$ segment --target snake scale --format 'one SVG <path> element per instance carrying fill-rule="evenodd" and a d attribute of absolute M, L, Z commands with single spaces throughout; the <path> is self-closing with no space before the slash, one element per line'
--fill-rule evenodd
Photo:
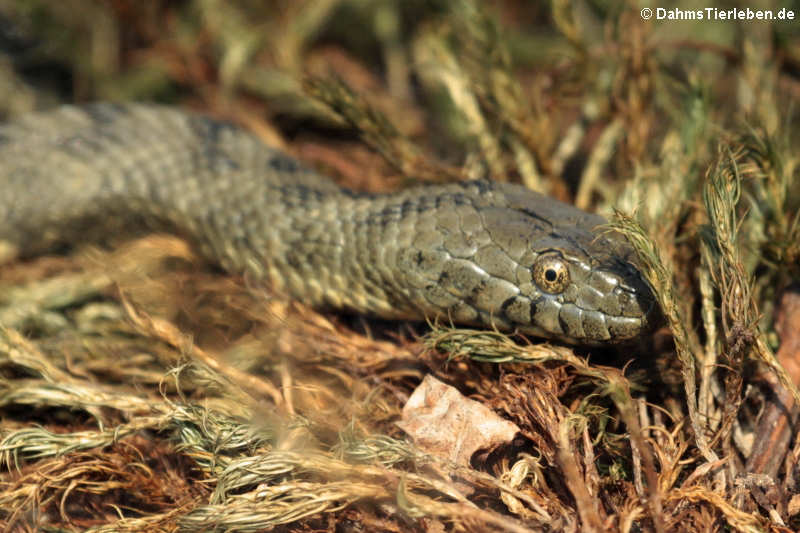
<path fill-rule="evenodd" d="M 0 239 L 13 246 L 22 257 L 135 226 L 176 232 L 192 240 L 203 255 L 229 271 L 254 276 L 311 305 L 347 309 L 386 318 L 431 319 L 512 330 L 574 344 L 594 345 L 633 339 L 649 329 L 656 313 L 654 296 L 635 266 L 633 251 L 622 238 L 596 230 L 606 220 L 515 185 L 480 180 L 410 188 L 390 194 L 359 193 L 343 189 L 239 127 L 196 114 L 154 105 L 98 103 L 27 114 L 0 125 Z"/>

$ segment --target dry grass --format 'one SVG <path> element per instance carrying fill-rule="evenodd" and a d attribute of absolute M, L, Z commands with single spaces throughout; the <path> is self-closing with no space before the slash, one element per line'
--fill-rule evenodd
<path fill-rule="evenodd" d="M 790 303 L 791 281 L 800 278 L 800 188 L 796 102 L 800 93 L 800 37 L 796 22 L 643 21 L 638 8 L 621 2 L 452 2 L 327 0 L 274 2 L 187 0 L 181 2 L 0 0 L 0 109 L 7 116 L 60 101 L 152 99 L 229 117 L 355 188 L 392 189 L 412 180 L 439 181 L 485 176 L 516 182 L 613 217 L 611 227 L 625 233 L 638 250 L 668 325 L 638 344 L 615 350 L 575 350 L 497 333 L 381 322 L 316 312 L 202 264 L 182 240 L 156 235 L 108 248 L 77 247 L 68 254 L 2 264 L 0 277 L 0 529 L 13 531 L 261 531 L 363 530 L 372 531 L 789 531 L 800 527 L 800 443 L 792 430 L 791 395 L 796 397 L 799 317 Z M 519 425 L 520 436 L 507 446 L 474 455 L 470 466 L 456 465 L 422 452 L 393 424 L 415 386 L 430 372 Z M 770 412 L 785 419 L 783 436 L 763 422 Z"/>

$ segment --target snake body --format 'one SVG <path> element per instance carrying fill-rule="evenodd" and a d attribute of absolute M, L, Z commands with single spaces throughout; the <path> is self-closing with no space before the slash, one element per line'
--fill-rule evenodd
<path fill-rule="evenodd" d="M 343 189 L 237 126 L 198 115 L 155 105 L 102 103 L 27 114 L 0 126 L 0 240 L 10 243 L 24 256 L 40 253 L 62 243 L 80 241 L 135 225 L 177 232 L 193 240 L 204 256 L 228 270 L 257 277 L 312 305 L 348 309 L 387 318 L 432 319 L 512 330 L 577 344 L 615 343 L 639 336 L 653 323 L 654 297 L 633 263 L 632 249 L 621 239 L 595 229 L 606 220 L 515 185 L 481 181 L 415 187 L 391 194 L 359 193 Z"/>

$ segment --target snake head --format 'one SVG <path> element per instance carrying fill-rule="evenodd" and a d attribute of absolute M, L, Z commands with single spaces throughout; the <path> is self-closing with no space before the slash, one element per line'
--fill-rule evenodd
<path fill-rule="evenodd" d="M 600 234 L 583 227 L 561 228 L 560 239 L 545 238 L 534 241 L 529 252 L 521 258 L 522 264 L 529 265 L 530 282 L 519 284 L 521 298 L 531 305 L 528 312 L 515 315 L 509 307 L 505 316 L 517 324 L 521 320 L 530 320 L 530 326 L 519 325 L 520 330 L 536 334 L 543 330 L 550 336 L 566 342 L 580 344 L 619 343 L 635 338 L 649 331 L 659 320 L 655 296 L 636 266 L 635 253 L 620 235 Z"/>
<path fill-rule="evenodd" d="M 417 239 L 403 265 L 406 275 L 412 282 L 417 303 L 429 315 L 434 314 L 455 323 L 475 324 L 555 339 L 571 344 L 592 345 L 624 342 L 648 332 L 658 320 L 658 308 L 653 292 L 637 268 L 634 251 L 620 235 L 601 232 L 606 220 L 516 186 L 495 184 L 467 203 L 455 201 L 445 209 L 439 210 L 429 232 Z"/>

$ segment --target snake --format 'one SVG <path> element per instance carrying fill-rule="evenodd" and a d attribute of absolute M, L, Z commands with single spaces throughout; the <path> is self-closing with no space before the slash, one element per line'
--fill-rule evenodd
<path fill-rule="evenodd" d="M 22 259 L 95 239 L 125 234 L 133 228 L 171 232 L 187 238 L 205 259 L 227 271 L 264 281 L 280 292 L 315 307 L 337 309 L 389 319 L 424 320 L 510 331 L 574 345 L 600 345 L 630 341 L 647 333 L 656 321 L 657 307 L 653 290 L 643 277 L 632 247 L 618 234 L 603 229 L 604 218 L 514 184 L 483 179 L 413 186 L 385 194 L 349 190 L 239 126 L 201 114 L 156 104 L 100 102 L 25 113 L 0 124 L 0 239 Z"/>

